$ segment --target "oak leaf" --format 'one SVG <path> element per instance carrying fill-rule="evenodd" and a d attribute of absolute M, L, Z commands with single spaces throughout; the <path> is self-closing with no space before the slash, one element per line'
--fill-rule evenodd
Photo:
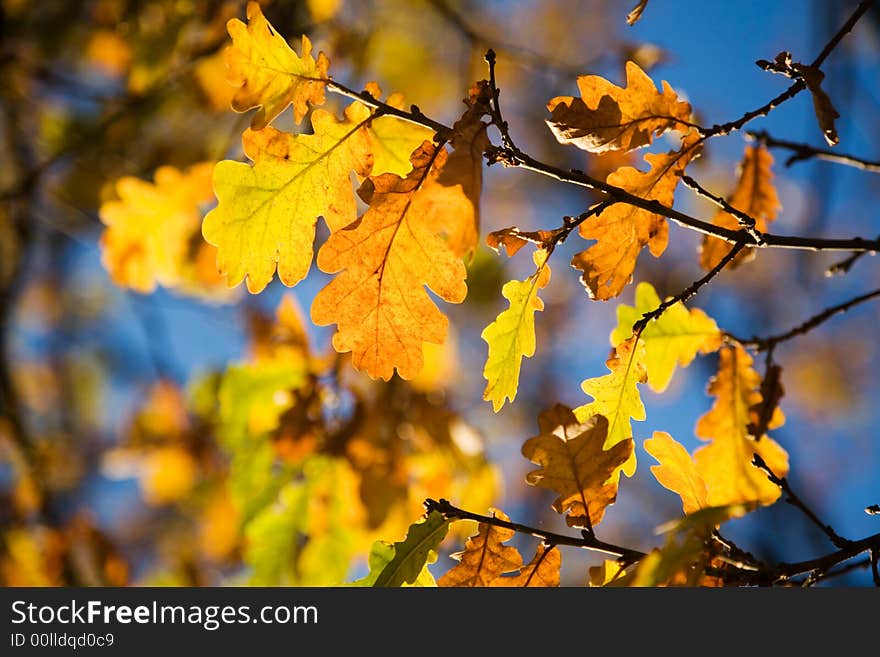
<path fill-rule="evenodd" d="M 825 139 L 829 146 L 835 146 L 840 140 L 836 129 L 835 122 L 840 116 L 831 101 L 827 93 L 822 89 L 821 84 L 824 79 L 825 75 L 819 68 L 795 62 L 792 67 L 801 77 L 811 94 L 816 118 Z"/>
<path fill-rule="evenodd" d="M 486 245 L 494 251 L 500 254 L 502 246 L 509 257 L 513 256 L 524 246 L 528 243 L 532 243 L 543 249 L 549 244 L 554 235 L 553 231 L 544 230 L 532 231 L 522 231 L 516 227 L 506 227 L 489 233 L 486 238 Z"/>
<path fill-rule="evenodd" d="M 543 310 L 544 304 L 537 293 L 549 283 L 551 272 L 547 260 L 548 253 L 544 250 L 538 250 L 533 254 L 537 270 L 533 275 L 522 281 L 508 281 L 502 289 L 502 294 L 509 302 L 509 308 L 498 315 L 483 331 L 480 337 L 488 343 L 488 354 L 482 375 L 488 382 L 483 394 L 483 399 L 492 401 L 494 412 L 500 410 L 506 399 L 513 401 L 517 394 L 522 357 L 534 356 L 536 345 L 534 312 Z"/>
<path fill-rule="evenodd" d="M 686 127 L 691 114 L 690 104 L 680 100 L 666 81 L 662 82 L 662 93 L 658 91 L 650 77 L 634 61 L 627 61 L 626 66 L 627 85 L 624 89 L 599 76 L 579 76 L 577 82 L 581 97 L 561 96 L 551 99 L 546 106 L 553 116 L 545 121 L 561 144 L 572 144 L 593 154 L 616 150 L 630 150 L 649 145 L 654 137 L 672 129 Z"/>
<path fill-rule="evenodd" d="M 647 383 L 654 392 L 663 392 L 668 387 L 677 364 L 684 368 L 700 353 L 707 354 L 718 350 L 721 344 L 721 333 L 715 321 L 699 309 L 688 310 L 683 303 L 679 302 L 667 308 L 661 316 L 649 322 L 639 336 L 646 347 L 645 365 L 647 370 Z M 644 314 L 654 310 L 662 303 L 651 283 L 643 282 L 636 287 L 634 306 L 620 305 L 617 309 L 618 324 L 611 335 L 611 344 L 615 346 L 631 336 L 633 326 Z"/>
<path fill-rule="evenodd" d="M 767 436 L 752 437 L 748 431 L 753 415 L 750 410 L 762 402 L 760 390 L 761 377 L 752 367 L 752 358 L 739 344 L 721 349 L 718 373 L 710 382 L 708 392 L 717 398 L 712 408 L 697 421 L 696 436 L 708 441 L 708 445 L 698 448 L 694 454 L 697 470 L 708 486 L 710 506 L 720 506 L 741 503 L 773 504 L 780 495 L 780 488 L 768 480 L 765 473 L 752 465 L 753 454 L 758 453 L 778 477 L 785 477 L 788 471 L 788 456 L 785 450 Z M 772 429 L 782 425 L 785 418 L 777 407 L 766 428 Z"/>
<path fill-rule="evenodd" d="M 406 176 L 412 169 L 410 155 L 424 140 L 430 140 L 434 134 L 432 130 L 421 125 L 391 115 L 383 114 L 371 119 L 365 127 L 368 133 L 373 159 L 372 176 L 384 173 L 394 173 L 400 176 Z M 403 94 L 393 92 L 384 102 L 388 105 L 397 109 L 403 109 L 405 105 Z M 370 82 L 364 87 L 376 100 L 381 99 L 383 93 L 376 83 Z"/>
<path fill-rule="evenodd" d="M 626 21 L 630 26 L 635 24 L 641 17 L 643 13 L 647 6 L 649 0 L 639 0 L 638 4 L 627 14 Z"/>
<path fill-rule="evenodd" d="M 193 237 L 197 236 L 201 215 L 200 207 L 212 201 L 211 176 L 212 162 L 195 164 L 184 171 L 170 166 L 159 167 L 154 174 L 154 183 L 128 176 L 116 180 L 115 189 L 119 199 L 104 202 L 99 211 L 100 219 L 106 226 L 100 240 L 102 263 L 116 284 L 144 293 L 153 292 L 158 285 L 175 288 L 184 282 L 190 244 Z"/>
<path fill-rule="evenodd" d="M 569 526 L 591 528 L 602 521 L 606 507 L 616 501 L 618 482 L 615 474 L 633 455 L 633 440 L 625 439 L 605 448 L 609 423 L 603 415 L 594 415 L 582 423 L 568 407 L 558 404 L 539 416 L 540 434 L 529 439 L 522 445 L 522 455 L 542 467 L 525 475 L 528 484 L 549 489 L 559 494 L 553 504 L 554 510 L 561 514 L 567 514 L 566 521 Z"/>
<path fill-rule="evenodd" d="M 609 449 L 632 438 L 631 420 L 642 421 L 646 419 L 645 409 L 636 384 L 645 383 L 647 375 L 645 364 L 645 344 L 634 336 L 618 345 L 611 356 L 605 363 L 611 374 L 582 381 L 582 390 L 595 400 L 575 409 L 574 413 L 579 421 L 584 422 L 593 415 L 599 414 L 607 418 L 608 424 L 607 436 L 604 443 L 604 449 Z M 622 470 L 627 476 L 632 476 L 636 467 L 635 453 L 631 451 L 629 458 L 623 465 Z"/>
<path fill-rule="evenodd" d="M 302 37 L 301 56 L 297 55 L 263 15 L 259 3 L 252 1 L 247 4 L 247 24 L 236 18 L 228 20 L 227 29 L 233 42 L 225 51 L 227 78 L 238 89 L 232 99 L 232 108 L 238 112 L 245 112 L 256 107 L 260 108 L 251 121 L 252 130 L 262 130 L 289 105 L 293 105 L 295 122 L 301 122 L 310 106 L 319 106 L 324 103 L 329 61 L 322 51 L 316 60 L 311 54 L 311 42 L 306 36 Z"/>
<path fill-rule="evenodd" d="M 351 170 L 363 177 L 370 172 L 372 165 L 368 137 L 361 128 L 369 118 L 369 111 L 364 115 L 357 104 L 352 104 L 341 122 L 324 110 L 316 110 L 312 116 L 315 135 L 293 135 L 269 127 L 259 131 L 246 130 L 242 140 L 245 153 L 254 165 L 227 160 L 217 163 L 214 173 L 214 187 L 219 203 L 205 218 L 202 229 L 205 240 L 218 247 L 217 263 L 231 288 L 246 279 L 249 292 L 258 293 L 270 282 L 277 267 L 279 277 L 285 285 L 293 286 L 306 276 L 311 265 L 315 227 L 318 216 L 323 216 L 331 230 L 337 230 L 355 220 L 357 207 L 350 180 Z"/>
<path fill-rule="evenodd" d="M 658 482 L 666 488 L 678 494 L 681 498 L 684 513 L 689 514 L 708 506 L 708 489 L 691 456 L 684 447 L 665 432 L 655 431 L 652 438 L 645 440 L 644 445 L 646 451 L 658 461 L 659 465 L 651 466 L 651 470 Z"/>
<path fill-rule="evenodd" d="M 647 245 L 652 255 L 658 257 L 665 251 L 668 241 L 668 224 L 663 216 L 623 202 L 619 202 L 607 208 L 599 215 L 581 224 L 579 233 L 583 238 L 598 241 L 594 245 L 575 255 L 571 262 L 572 266 L 583 271 L 582 281 L 592 299 L 605 300 L 618 296 L 630 281 L 641 249 Z M 699 136 L 694 132 L 685 137 L 680 150 L 663 154 L 647 154 L 644 159 L 652 166 L 647 173 L 631 167 L 622 167 L 608 176 L 607 182 L 645 200 L 655 200 L 668 207 L 672 205 L 676 186 L 687 165 L 698 153 Z"/>
<path fill-rule="evenodd" d="M 755 229 L 759 232 L 765 232 L 782 208 L 773 181 L 774 175 L 771 169 L 774 160 L 768 149 L 762 145 L 746 146 L 744 157 L 738 168 L 738 182 L 733 194 L 728 201 L 732 207 L 755 219 Z M 727 254 L 733 245 L 726 241 L 713 236 L 705 236 L 700 249 L 700 265 L 707 270 L 714 268 Z M 738 218 L 721 209 L 713 219 L 713 225 L 735 230 L 741 227 Z M 755 252 L 754 248 L 745 248 L 730 263 L 727 267 L 734 268 L 754 258 Z"/>
<path fill-rule="evenodd" d="M 561 554 L 558 548 L 552 546 L 548 548 L 540 543 L 533 559 L 521 569 L 519 573 L 513 576 L 500 577 L 492 581 L 491 587 L 518 587 L 522 588 L 533 587 L 556 587 L 560 585 Z"/>
<path fill-rule="evenodd" d="M 368 179 L 359 192 L 370 207 L 358 221 L 345 229 L 335 232 L 320 249 L 317 261 L 320 269 L 328 273 L 341 272 L 314 298 L 310 317 L 319 325 L 337 324 L 337 331 L 333 338 L 334 349 L 342 353 L 351 351 L 355 367 L 375 378 L 390 379 L 395 368 L 403 379 L 411 379 L 423 368 L 423 342 L 443 343 L 449 322 L 426 293 L 425 286 L 451 304 L 463 301 L 467 293 L 465 264 L 433 229 L 440 221 L 434 215 L 445 210 L 431 198 L 432 183 L 440 175 L 448 157 L 446 150 L 425 142 L 412 155 L 413 170 L 405 179 L 388 173 Z"/>
<path fill-rule="evenodd" d="M 451 556 L 460 562 L 452 568 L 437 581 L 438 587 L 484 587 L 491 586 L 493 582 L 505 573 L 519 571 L 523 565 L 522 556 L 516 548 L 503 544 L 515 535 L 515 530 L 479 522 L 478 533 L 467 540 L 463 551 Z M 499 510 L 493 510 L 493 517 L 509 522 L 508 516 Z"/>
<path fill-rule="evenodd" d="M 435 586 L 433 577 L 427 569 L 427 564 L 436 561 L 439 545 L 446 536 L 450 523 L 438 511 L 434 511 L 425 518 L 411 525 L 404 540 L 391 544 L 378 541 L 371 550 L 370 559 L 370 572 L 367 577 L 354 583 L 356 585 L 379 587 L 420 586 Z"/>

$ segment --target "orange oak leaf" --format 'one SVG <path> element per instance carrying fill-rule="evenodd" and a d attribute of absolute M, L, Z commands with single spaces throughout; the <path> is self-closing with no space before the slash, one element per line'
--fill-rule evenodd
<path fill-rule="evenodd" d="M 439 587 L 482 587 L 491 586 L 502 574 L 520 570 L 523 565 L 522 556 L 516 548 L 502 544 L 514 536 L 514 530 L 481 522 L 478 527 L 478 533 L 467 540 L 464 551 L 453 555 L 459 562 L 436 582 Z M 499 510 L 492 509 L 493 517 L 509 522 L 509 517 Z"/>
<path fill-rule="evenodd" d="M 764 233 L 782 208 L 773 181 L 774 175 L 771 169 L 774 160 L 768 149 L 761 145 L 746 146 L 744 158 L 738 166 L 738 182 L 733 195 L 728 199 L 731 206 L 755 219 L 755 229 Z M 724 240 L 710 236 L 705 236 L 700 249 L 700 264 L 704 269 L 709 270 L 716 266 L 730 250 L 732 245 Z M 724 228 L 740 229 L 739 219 L 727 212 L 720 210 L 713 219 L 713 224 Z M 745 248 L 730 263 L 727 267 L 734 268 L 754 258 L 754 248 Z"/>
<path fill-rule="evenodd" d="M 499 254 L 503 246 L 508 256 L 512 257 L 524 246 L 528 243 L 534 244 L 541 248 L 546 249 L 553 237 L 553 231 L 544 230 L 532 231 L 522 231 L 515 227 L 510 227 L 490 232 L 486 238 L 486 245 Z"/>
<path fill-rule="evenodd" d="M 658 482 L 666 488 L 678 494 L 681 498 L 684 514 L 690 514 L 708 506 L 708 489 L 691 456 L 684 447 L 665 432 L 655 431 L 653 437 L 644 441 L 645 450 L 658 461 L 659 465 L 651 466 L 651 470 Z"/>
<path fill-rule="evenodd" d="M 607 300 L 618 296 L 630 281 L 641 249 L 647 245 L 652 255 L 658 257 L 665 251 L 668 240 L 668 226 L 665 217 L 620 201 L 604 210 L 600 215 L 581 224 L 580 236 L 598 242 L 573 257 L 571 265 L 584 272 L 581 279 L 591 297 L 598 300 Z M 645 200 L 655 200 L 668 207 L 672 205 L 676 186 L 686 166 L 698 153 L 699 136 L 694 131 L 684 138 L 681 149 L 663 154 L 647 154 L 644 159 L 652 166 L 647 173 L 631 167 L 622 167 L 608 176 L 607 182 Z"/>
<path fill-rule="evenodd" d="M 558 587 L 560 583 L 560 572 L 562 561 L 560 549 L 553 547 L 546 547 L 540 543 L 533 559 L 518 572 L 515 576 L 499 577 L 491 582 L 490 587 Z"/>
<path fill-rule="evenodd" d="M 447 243 L 456 255 L 463 256 L 472 253 L 478 244 L 480 219 L 479 212 L 479 202 L 482 186 L 482 170 L 483 152 L 490 144 L 487 132 L 488 124 L 482 122 L 482 117 L 488 114 L 490 93 L 486 81 L 480 81 L 471 88 L 465 102 L 467 109 L 453 127 L 451 142 L 452 151 L 438 177 L 426 180 L 426 196 L 437 209 L 429 213 L 434 221 L 434 227 L 437 232 L 445 235 Z"/>
<path fill-rule="evenodd" d="M 580 76 L 577 81 L 581 97 L 561 96 L 551 99 L 546 106 L 553 116 L 545 121 L 560 143 L 573 145 L 592 153 L 603 153 L 608 151 L 636 149 L 650 144 L 654 137 L 674 128 L 686 128 L 691 114 L 691 105 L 680 100 L 667 82 L 662 82 L 662 93 L 658 91 L 650 77 L 633 61 L 627 61 L 626 66 L 627 85 L 624 89 L 599 76 Z"/>
<path fill-rule="evenodd" d="M 627 14 L 626 21 L 630 26 L 635 24 L 641 17 L 643 13 L 647 6 L 649 0 L 639 0 L 638 4 Z"/>
<path fill-rule="evenodd" d="M 752 465 L 753 454 L 758 453 L 777 476 L 784 477 L 788 471 L 788 456 L 785 450 L 767 436 L 756 438 L 750 435 L 749 426 L 753 417 L 751 409 L 762 403 L 762 396 L 759 389 L 761 376 L 752 368 L 752 357 L 738 344 L 721 349 L 718 373 L 710 382 L 708 392 L 717 398 L 712 408 L 697 421 L 696 435 L 709 443 L 694 452 L 697 470 L 708 486 L 708 502 L 712 507 L 743 503 L 773 504 L 780 495 L 780 488 L 768 480 L 765 473 Z M 769 430 L 784 424 L 784 417 L 778 406 L 767 424 Z"/>
<path fill-rule="evenodd" d="M 447 151 L 426 141 L 412 155 L 413 171 L 405 178 L 390 174 L 369 178 L 358 192 L 371 207 L 355 224 L 334 233 L 320 249 L 317 260 L 319 268 L 328 273 L 341 272 L 314 298 L 310 317 L 319 325 L 337 324 L 337 331 L 333 338 L 334 348 L 340 352 L 352 352 L 354 366 L 375 378 L 390 379 L 395 369 L 403 379 L 412 379 L 423 367 L 423 342 L 443 343 L 447 333 L 448 321 L 429 297 L 425 285 L 447 302 L 460 303 L 466 296 L 466 270 L 462 261 L 435 230 L 444 222 L 433 215 L 446 209 L 431 197 L 437 186 L 432 184 L 441 174 L 448 158 Z"/>
<path fill-rule="evenodd" d="M 207 162 L 194 165 L 183 171 L 171 166 L 162 166 L 157 169 L 152 183 L 128 175 L 115 182 L 115 190 L 119 198 L 102 204 L 99 215 L 106 227 L 100 241 L 102 263 L 116 284 L 144 293 L 153 292 L 157 286 L 175 287 L 187 282 L 189 248 L 194 235 L 197 237 L 201 218 L 200 207 L 212 201 L 211 174 L 213 163 Z"/>
<path fill-rule="evenodd" d="M 608 428 L 608 420 L 602 415 L 593 415 L 583 423 L 579 422 L 572 410 L 564 405 L 558 404 L 539 415 L 540 434 L 529 439 L 523 444 L 522 455 L 542 467 L 526 474 L 526 481 L 531 485 L 549 489 L 559 494 L 553 504 L 554 510 L 561 514 L 568 512 L 565 520 L 569 526 L 592 527 L 602 521 L 606 507 L 615 503 L 619 481 L 613 475 L 629 460 L 633 452 L 633 442 L 630 437 L 604 450 Z"/>
<path fill-rule="evenodd" d="M 259 107 L 251 122 L 252 130 L 262 130 L 289 105 L 293 106 L 295 119 L 298 124 L 307 113 L 309 106 L 321 106 L 324 102 L 325 87 L 328 77 L 329 61 L 322 51 L 316 60 L 311 54 L 311 42 L 306 36 L 302 37 L 302 55 L 298 56 L 264 16 L 258 2 L 252 1 L 247 4 L 247 24 L 236 18 L 228 20 L 227 29 L 233 42 L 225 51 L 227 78 L 238 89 L 232 99 L 232 108 L 240 113 Z"/>

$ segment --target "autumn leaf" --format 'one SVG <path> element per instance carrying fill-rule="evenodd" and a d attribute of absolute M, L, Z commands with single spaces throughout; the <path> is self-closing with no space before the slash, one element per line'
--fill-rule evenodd
<path fill-rule="evenodd" d="M 637 387 L 638 383 L 645 383 L 647 375 L 645 365 L 645 344 L 634 336 L 618 345 L 612 355 L 605 363 L 611 374 L 582 381 L 582 390 L 595 400 L 573 410 L 579 422 L 584 422 L 593 415 L 601 415 L 608 419 L 608 429 L 603 448 L 608 451 L 613 447 L 632 438 L 631 420 L 642 421 L 646 419 L 645 409 Z M 622 471 L 629 477 L 635 472 L 636 463 L 635 453 L 631 452 L 629 458 L 623 465 Z"/>
<path fill-rule="evenodd" d="M 425 518 L 411 525 L 404 540 L 397 542 L 390 546 L 391 550 L 375 549 L 371 552 L 370 575 L 354 584 L 377 587 L 397 587 L 407 585 L 425 585 L 429 582 L 433 583 L 433 578 L 427 570 L 426 565 L 437 560 L 437 549 L 449 530 L 449 523 L 440 512 L 434 511 Z"/>
<path fill-rule="evenodd" d="M 588 570 L 590 587 L 625 587 L 630 585 L 635 569 L 627 573 L 626 570 L 627 567 L 617 560 L 611 559 L 607 559 L 597 566 L 591 566 Z"/>
<path fill-rule="evenodd" d="M 658 393 L 667 390 L 677 364 L 686 368 L 699 352 L 705 354 L 717 351 L 721 344 L 721 333 L 715 322 L 700 309 L 688 310 L 683 303 L 679 302 L 667 308 L 663 314 L 646 325 L 640 336 L 645 345 L 645 366 L 647 370 L 647 382 L 651 389 Z M 660 306 L 661 300 L 652 285 L 642 281 L 635 289 L 635 306 L 620 305 L 617 309 L 618 324 L 611 335 L 612 347 L 631 337 L 633 325 L 645 314 Z"/>
<path fill-rule="evenodd" d="M 758 453 L 778 477 L 785 477 L 788 471 L 788 455 L 781 447 L 766 435 L 757 439 L 749 434 L 749 425 L 752 420 L 751 409 L 761 403 L 760 376 L 752 367 L 752 358 L 739 344 L 721 349 L 718 373 L 710 382 L 708 392 L 717 398 L 712 408 L 698 420 L 696 428 L 697 436 L 710 442 L 694 452 L 697 470 L 708 486 L 708 503 L 713 506 L 747 503 L 772 504 L 780 495 L 780 488 L 768 480 L 764 473 L 752 465 L 753 454 Z M 766 428 L 771 429 L 781 426 L 785 420 L 778 407 Z"/>
<path fill-rule="evenodd" d="M 605 449 L 609 422 L 603 415 L 594 415 L 582 423 L 568 407 L 558 404 L 539 416 L 540 434 L 529 439 L 522 445 L 522 455 L 542 467 L 525 475 L 528 484 L 549 489 L 559 494 L 553 504 L 554 510 L 561 514 L 567 514 L 566 521 L 569 526 L 591 528 L 601 522 L 606 507 L 614 503 L 616 499 L 618 483 L 613 475 L 631 459 L 633 452 L 633 442 L 630 438 L 619 441 Z"/>
<path fill-rule="evenodd" d="M 516 227 L 510 227 L 490 232 L 486 238 L 486 245 L 494 251 L 500 254 L 502 246 L 509 257 L 513 256 L 524 246 L 529 243 L 537 245 L 539 249 L 543 249 L 549 244 L 553 237 L 553 231 L 544 230 L 532 231 L 522 231 Z"/>
<path fill-rule="evenodd" d="M 507 398 L 513 403 L 517 391 L 522 357 L 532 357 L 536 351 L 534 313 L 543 310 L 544 305 L 537 292 L 548 284 L 551 274 L 550 267 L 546 262 L 548 254 L 546 250 L 537 250 L 533 257 L 538 271 L 523 281 L 510 281 L 503 286 L 502 294 L 509 302 L 509 308 L 498 315 L 496 319 L 484 329 L 480 337 L 488 343 L 488 356 L 482 373 L 488 383 L 483 394 L 483 399 L 492 401 L 494 412 L 499 411 Z"/>
<path fill-rule="evenodd" d="M 514 576 L 498 577 L 491 582 L 490 587 L 517 587 L 521 588 L 534 587 L 556 587 L 560 586 L 561 553 L 555 546 L 547 547 L 540 543 L 533 559 Z"/>
<path fill-rule="evenodd" d="M 238 19 L 229 19 L 227 29 L 233 42 L 225 51 L 229 82 L 239 88 L 233 97 L 232 106 L 236 112 L 245 112 L 256 107 L 260 108 L 251 121 L 252 130 L 262 130 L 289 105 L 293 105 L 295 121 L 299 124 L 311 106 L 321 106 L 324 102 L 325 85 L 328 79 L 329 60 L 321 52 L 316 61 L 311 54 L 311 42 L 306 36 L 302 37 L 301 57 L 297 55 L 263 15 L 259 3 L 252 1 L 247 4 L 247 25 Z"/>
<path fill-rule="evenodd" d="M 822 89 L 821 85 L 826 74 L 816 67 L 798 63 L 794 63 L 792 67 L 799 75 L 806 85 L 812 96 L 814 111 L 818 124 L 828 145 L 833 146 L 838 143 L 839 139 L 835 124 L 836 119 L 840 117 L 826 92 Z"/>
<path fill-rule="evenodd" d="M 618 87 L 601 76 L 579 76 L 577 82 L 581 97 L 561 96 L 551 99 L 546 106 L 553 115 L 546 122 L 560 143 L 572 144 L 593 154 L 616 150 L 630 150 L 649 145 L 654 138 L 671 129 L 686 128 L 691 114 L 690 104 L 680 100 L 666 81 L 662 81 L 662 92 L 658 92 L 651 78 L 634 62 L 628 61 L 626 65 L 627 84 L 625 88 Z"/>
<path fill-rule="evenodd" d="M 767 232 L 769 224 L 776 218 L 781 206 L 773 181 L 774 175 L 771 169 L 774 160 L 768 149 L 761 144 L 746 147 L 745 154 L 738 168 L 738 182 L 733 194 L 728 201 L 732 207 L 755 219 L 755 229 L 759 232 Z M 715 267 L 731 249 L 731 244 L 716 237 L 705 236 L 700 249 L 700 264 L 704 269 L 709 270 Z M 720 227 L 736 230 L 741 227 L 738 219 L 728 212 L 720 210 L 713 219 L 713 224 Z M 727 266 L 733 268 L 754 258 L 754 248 L 745 248 Z"/>
<path fill-rule="evenodd" d="M 601 214 L 580 225 L 580 236 L 598 242 L 573 257 L 572 266 L 583 271 L 582 281 L 592 299 L 605 300 L 618 296 L 630 281 L 641 249 L 647 245 L 652 255 L 659 257 L 665 251 L 668 240 L 668 225 L 663 216 L 623 202 L 618 202 L 605 209 Z M 698 154 L 698 133 L 690 133 L 683 141 L 681 150 L 664 154 L 647 154 L 644 159 L 652 166 L 647 173 L 631 167 L 622 167 L 609 175 L 607 182 L 645 200 L 655 200 L 668 207 L 672 205 L 676 186 L 687 164 Z"/>
<path fill-rule="evenodd" d="M 648 4 L 648 0 L 639 0 L 638 4 L 627 14 L 626 21 L 630 26 L 635 24 L 641 17 Z"/>
<path fill-rule="evenodd" d="M 115 190 L 119 198 L 103 203 L 98 214 L 106 227 L 101 236 L 100 243 L 102 263 L 116 284 L 144 293 L 153 292 L 158 285 L 174 288 L 183 282 L 189 247 L 193 235 L 197 236 L 201 215 L 200 207 L 212 201 L 211 174 L 213 163 L 205 162 L 194 165 L 183 171 L 171 166 L 162 166 L 157 169 L 152 183 L 128 175 L 116 181 Z"/>
<path fill-rule="evenodd" d="M 372 174 L 393 173 L 403 177 L 412 170 L 410 155 L 423 141 L 433 139 L 433 131 L 421 125 L 390 115 L 381 115 L 372 119 L 365 127 L 368 133 L 373 159 Z M 384 101 L 388 106 L 403 110 L 405 105 L 403 94 L 393 93 Z M 366 90 L 377 100 L 381 99 L 382 91 L 374 82 L 366 84 Z"/>
<path fill-rule="evenodd" d="M 350 171 L 366 176 L 372 168 L 366 134 L 360 129 L 369 115 L 363 116 L 353 104 L 342 122 L 321 109 L 312 114 L 315 135 L 292 135 L 269 127 L 259 131 L 246 130 L 242 140 L 245 153 L 253 165 L 228 160 L 217 163 L 214 172 L 214 187 L 219 203 L 205 218 L 202 229 L 205 240 L 218 247 L 217 263 L 231 288 L 246 279 L 248 290 L 257 294 L 270 282 L 277 266 L 279 278 L 285 285 L 293 286 L 306 276 L 311 266 L 315 226 L 318 216 L 322 216 L 333 231 L 355 221 L 356 203 L 351 185 Z"/>
<path fill-rule="evenodd" d="M 521 570 L 523 563 L 522 557 L 516 548 L 503 544 L 515 535 L 515 531 L 486 523 L 478 523 L 478 533 L 467 540 L 464 551 L 451 556 L 460 562 L 452 568 L 437 581 L 438 587 L 490 587 L 494 581 L 505 573 Z M 509 517 L 499 510 L 492 509 L 493 517 L 509 522 Z"/>
<path fill-rule="evenodd" d="M 412 156 L 413 170 L 405 179 L 390 173 L 371 178 L 361 187 L 360 194 L 371 207 L 355 224 L 334 233 L 320 249 L 317 261 L 321 270 L 330 273 L 341 272 L 315 297 L 311 310 L 312 321 L 320 325 L 337 324 L 332 346 L 340 353 L 352 351 L 353 365 L 374 378 L 390 379 L 395 368 L 403 379 L 412 379 L 423 368 L 423 342 L 443 343 L 449 322 L 429 297 L 425 285 L 447 302 L 460 303 L 466 296 L 464 264 L 441 237 L 430 229 L 440 223 L 433 215 L 444 210 L 431 197 L 432 182 L 440 175 L 447 160 L 447 151 L 426 141 Z"/>
<path fill-rule="evenodd" d="M 666 488 L 676 493 L 681 497 L 684 514 L 689 514 L 708 506 L 708 488 L 690 455 L 684 447 L 665 432 L 655 431 L 652 438 L 645 440 L 644 445 L 646 451 L 658 461 L 659 465 L 651 466 L 651 470 L 658 482 Z"/>

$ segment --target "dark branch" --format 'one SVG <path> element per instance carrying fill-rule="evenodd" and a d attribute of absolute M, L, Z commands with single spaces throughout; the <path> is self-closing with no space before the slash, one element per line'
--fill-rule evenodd
<path fill-rule="evenodd" d="M 825 533 L 834 546 L 840 548 L 846 548 L 850 546 L 852 542 L 842 537 L 836 533 L 830 525 L 823 523 L 813 511 L 794 493 L 785 477 L 778 477 L 759 454 L 755 452 L 752 463 L 766 474 L 769 481 L 780 488 L 786 495 L 786 502 L 797 508 Z"/>
<path fill-rule="evenodd" d="M 720 273 L 739 253 L 746 245 L 746 241 L 744 240 L 736 243 L 720 261 L 703 277 L 695 281 L 683 291 L 676 295 L 665 300 L 655 309 L 644 314 L 633 326 L 633 334 L 640 335 L 649 322 L 657 319 L 670 307 L 679 302 L 684 302 L 691 298 L 707 283 Z"/>
<path fill-rule="evenodd" d="M 684 184 L 701 196 L 708 199 L 729 214 L 733 216 L 738 220 L 739 224 L 753 239 L 756 244 L 763 244 L 763 237 L 756 227 L 756 219 L 732 206 L 723 198 L 712 193 L 707 190 L 694 179 L 687 175 L 682 175 L 681 179 Z"/>
<path fill-rule="evenodd" d="M 774 138 L 765 131 L 746 133 L 750 136 L 762 142 L 769 148 L 785 149 L 793 152 L 784 162 L 787 167 L 799 161 L 805 161 L 813 158 L 854 167 L 865 171 L 880 172 L 880 160 L 870 160 L 836 152 L 823 148 L 818 148 L 805 144 Z"/>
<path fill-rule="evenodd" d="M 810 318 L 801 324 L 783 333 L 778 334 L 763 338 L 754 337 L 749 340 L 736 339 L 745 346 L 754 347 L 759 351 L 763 351 L 774 348 L 778 344 L 810 331 L 836 315 L 843 313 L 855 306 L 880 296 L 880 288 L 856 297 L 845 302 L 829 308 Z"/>
<path fill-rule="evenodd" d="M 472 520 L 492 526 L 506 528 L 516 532 L 533 536 L 540 539 L 549 545 L 558 546 L 568 546 L 606 553 L 616 557 L 623 563 L 628 565 L 637 562 L 645 556 L 643 552 L 622 547 L 599 540 L 594 535 L 585 532 L 579 537 L 559 534 L 508 521 L 492 516 L 487 516 L 474 513 L 455 507 L 448 501 L 444 499 L 439 500 L 427 499 L 425 505 L 427 512 L 438 511 L 447 519 L 456 520 Z"/>

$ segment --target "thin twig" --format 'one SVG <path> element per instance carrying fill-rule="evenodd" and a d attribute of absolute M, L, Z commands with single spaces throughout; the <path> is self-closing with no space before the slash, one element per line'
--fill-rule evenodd
<path fill-rule="evenodd" d="M 780 488 L 786 495 L 786 502 L 797 508 L 825 533 L 834 546 L 842 549 L 850 546 L 853 542 L 838 535 L 831 526 L 822 522 L 814 512 L 794 493 L 789 484 L 786 477 L 780 477 L 775 474 L 766 462 L 758 453 L 754 453 L 752 464 L 766 474 L 769 481 Z"/>
<path fill-rule="evenodd" d="M 825 274 L 827 276 L 843 275 L 847 273 L 857 261 L 869 253 L 869 252 L 862 251 L 853 253 L 845 259 L 833 264 L 826 269 Z"/>
<path fill-rule="evenodd" d="M 684 302 L 691 298 L 707 283 L 720 273 L 739 253 L 746 245 L 745 238 L 735 244 L 721 260 L 705 275 L 676 295 L 665 300 L 654 309 L 644 314 L 633 326 L 633 333 L 640 336 L 649 322 L 657 319 L 669 308 L 679 302 Z"/>
<path fill-rule="evenodd" d="M 815 328 L 836 315 L 843 313 L 855 306 L 880 296 L 880 288 L 861 295 L 840 304 L 833 306 L 810 318 L 801 324 L 783 333 L 762 338 L 754 337 L 748 340 L 743 340 L 733 337 L 746 346 L 755 348 L 759 352 L 774 348 L 778 344 L 804 334 Z"/>
<path fill-rule="evenodd" d="M 785 149 L 794 152 L 785 161 L 786 168 L 797 162 L 812 159 L 818 159 L 849 166 L 871 172 L 880 172 L 880 160 L 870 160 L 832 151 L 824 148 L 818 148 L 805 144 L 774 138 L 765 131 L 747 132 L 747 135 L 762 142 L 769 148 Z"/>
<path fill-rule="evenodd" d="M 584 532 L 580 537 L 563 535 L 547 531 L 495 517 L 476 514 L 454 506 L 446 499 L 434 500 L 429 498 L 424 501 L 427 512 L 438 511 L 447 519 L 472 520 L 492 526 L 506 528 L 516 532 L 533 536 L 555 546 L 568 546 L 601 552 L 617 557 L 621 563 L 630 564 L 637 562 L 645 556 L 643 552 L 626 548 L 599 540 L 595 535 Z"/>
<path fill-rule="evenodd" d="M 747 231 L 756 243 L 760 245 L 763 241 L 763 237 L 756 227 L 756 219 L 732 206 L 723 198 L 712 193 L 707 190 L 689 175 L 682 175 L 681 179 L 684 184 L 701 196 L 708 199 L 723 210 L 737 219 L 741 228 Z"/>

